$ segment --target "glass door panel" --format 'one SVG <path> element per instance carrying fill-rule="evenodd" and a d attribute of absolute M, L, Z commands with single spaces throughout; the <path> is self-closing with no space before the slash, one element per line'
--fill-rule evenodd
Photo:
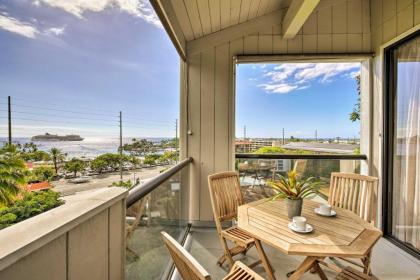
<path fill-rule="evenodd" d="M 420 251 L 420 36 L 417 36 L 391 50 L 392 63 L 391 76 L 393 79 L 393 124 L 392 135 L 393 139 L 392 156 L 392 184 L 391 189 L 392 211 L 388 215 L 392 215 L 392 237 L 417 251 Z"/>

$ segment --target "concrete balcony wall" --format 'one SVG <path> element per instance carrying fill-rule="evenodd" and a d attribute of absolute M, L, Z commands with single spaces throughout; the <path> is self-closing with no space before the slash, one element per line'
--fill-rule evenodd
<path fill-rule="evenodd" d="M 29 279 L 34 280 L 87 279 L 91 280 L 118 279 L 124 279 L 125 247 L 125 198 L 127 194 L 126 190 L 115 187 L 102 189 L 95 191 L 82 193 L 67 197 L 65 204 L 61 206 L 0 231 L 0 279 L 14 280 Z"/>

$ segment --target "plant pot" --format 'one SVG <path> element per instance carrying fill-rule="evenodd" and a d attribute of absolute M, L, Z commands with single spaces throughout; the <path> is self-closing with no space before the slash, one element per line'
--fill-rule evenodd
<path fill-rule="evenodd" d="M 287 206 L 288 218 L 291 219 L 296 216 L 301 216 L 302 207 L 303 201 L 302 197 L 301 199 L 294 200 L 292 199 L 286 199 Z"/>

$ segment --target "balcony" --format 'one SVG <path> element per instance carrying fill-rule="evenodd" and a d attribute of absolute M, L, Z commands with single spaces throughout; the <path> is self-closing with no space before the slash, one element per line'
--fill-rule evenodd
<path fill-rule="evenodd" d="M 121 279 L 125 272 L 125 279 L 170 279 L 174 272 L 173 264 L 160 236 L 160 231 L 166 231 L 191 252 L 191 253 L 216 280 L 225 276 L 228 270 L 227 265 L 220 267 L 216 264 L 218 257 L 223 253 L 216 230 L 209 225 L 188 223 L 186 203 L 190 168 L 193 166 L 192 159 L 188 158 L 150 181 L 132 190 L 127 194 L 124 190 L 117 188 L 102 189 L 70 196 L 66 200 L 66 204 L 44 214 L 18 224 L 5 230 L 0 233 L 0 242 L 8 246 L 2 246 L 0 279 L 25 279 L 30 275 L 36 279 L 59 279 L 68 275 L 77 275 L 78 279 L 104 279 L 108 275 L 112 279 Z M 388 241 L 382 238 L 374 248 L 372 269 L 379 279 L 415 279 L 420 273 L 420 261 L 410 255 Z M 285 255 L 270 246 L 264 245 L 267 255 L 276 272 L 277 279 L 282 279 L 302 262 L 302 257 Z M 257 252 L 253 248 L 247 255 L 236 258 L 248 264 L 258 259 Z M 318 276 L 308 273 L 301 279 L 318 279 Z M 127 207 L 125 218 L 125 231 L 121 223 L 125 207 Z M 327 277 L 334 277 L 336 272 L 325 270 Z M 254 270 L 265 276 L 264 268 L 258 267 Z M 244 195 L 250 190 L 245 185 L 242 190 Z M 89 270 L 92 274 L 79 274 Z M 125 253 L 125 262 L 120 262 Z M 261 197 L 252 197 L 251 201 Z M 238 154 L 239 159 L 245 157 Z"/>
<path fill-rule="evenodd" d="M 347 172 L 379 177 L 374 213 L 378 218 L 373 226 L 384 234 L 373 248 L 372 271 L 380 279 L 419 279 L 420 273 L 418 226 L 412 220 L 418 218 L 419 166 L 418 130 L 409 135 L 399 135 L 408 129 L 396 121 L 396 117 L 417 113 L 406 126 L 418 124 L 418 108 L 413 105 L 409 111 L 405 106 L 418 102 L 418 68 L 404 73 L 404 84 L 411 88 L 398 97 L 399 63 L 418 62 L 418 47 L 407 54 L 403 51 L 412 40 L 418 40 L 420 26 L 419 2 L 390 0 L 302 1 L 199 1 L 151 0 L 152 4 L 181 59 L 180 76 L 180 157 L 183 161 L 144 184 L 127 191 L 117 188 L 108 188 L 68 196 L 66 204 L 47 212 L 0 231 L 0 279 L 16 280 L 27 279 L 177 279 L 178 274 L 158 233 L 165 231 L 190 252 L 215 280 L 223 278 L 228 272 L 227 265 L 220 267 L 215 263 L 223 252 L 215 227 L 208 184 L 208 175 L 229 170 L 239 172 L 242 193 L 248 204 L 273 195 L 266 182 L 293 169 L 302 177 L 315 176 L 323 183 L 321 193 L 312 199 L 318 202 L 325 202 L 329 194 L 331 172 Z M 361 64 L 361 108 L 360 155 L 283 155 L 235 154 L 235 68 L 237 64 L 246 63 L 291 62 L 298 63 L 357 62 Z M 266 242 L 263 246 L 272 265 L 277 279 L 287 279 L 287 273 L 296 269 L 303 260 L 302 256 L 284 254 Z M 245 256 L 235 257 L 248 265 L 259 258 L 254 248 Z M 260 265 L 254 270 L 268 280 L 268 275 Z M 308 272 L 300 279 L 318 279 L 317 275 Z M 326 277 L 333 279 L 337 273 L 325 268 Z M 396 104 L 397 97 L 413 99 Z M 402 216 L 410 221 L 397 226 Z M 224 222 L 223 227 L 230 227 L 232 222 Z M 409 214 L 401 215 L 401 208 Z"/>

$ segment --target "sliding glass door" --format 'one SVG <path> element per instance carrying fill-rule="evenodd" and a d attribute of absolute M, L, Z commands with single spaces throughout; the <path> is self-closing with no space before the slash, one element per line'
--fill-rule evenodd
<path fill-rule="evenodd" d="M 420 35 L 417 34 L 393 46 L 387 50 L 387 106 L 385 122 L 387 123 L 386 131 L 387 137 L 385 162 L 387 166 L 386 175 L 387 199 L 385 205 L 385 234 L 417 256 L 420 251 Z"/>

